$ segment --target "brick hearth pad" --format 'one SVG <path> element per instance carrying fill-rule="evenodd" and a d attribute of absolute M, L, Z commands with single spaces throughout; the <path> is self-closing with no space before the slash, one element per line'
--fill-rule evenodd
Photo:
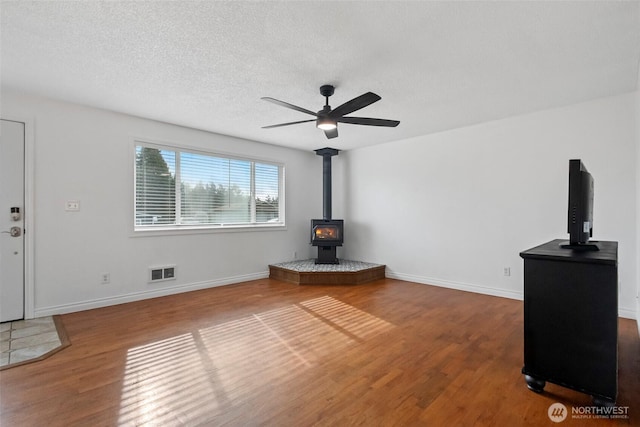
<path fill-rule="evenodd" d="M 308 259 L 285 262 L 269 265 L 270 273 L 270 278 L 298 284 L 359 284 L 381 279 L 385 279 L 385 265 L 351 260 L 340 260 L 340 264 L 315 264 L 315 259 Z"/>

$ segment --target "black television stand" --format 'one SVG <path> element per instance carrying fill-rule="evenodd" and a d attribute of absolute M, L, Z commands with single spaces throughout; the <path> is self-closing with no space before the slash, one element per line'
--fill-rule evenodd
<path fill-rule="evenodd" d="M 557 239 L 519 253 L 524 260 L 524 365 L 522 369 L 528 389 L 541 394 L 547 382 L 563 386 L 591 395 L 596 406 L 615 404 L 617 396 L 618 366 L 618 305 L 617 242 L 598 241 L 599 251 L 583 251 L 562 249 L 563 240 Z"/>
<path fill-rule="evenodd" d="M 596 251 L 600 250 L 599 242 L 593 241 L 588 243 L 576 244 L 571 244 L 570 241 L 561 241 L 559 246 L 563 249 L 569 249 L 580 252 Z"/>

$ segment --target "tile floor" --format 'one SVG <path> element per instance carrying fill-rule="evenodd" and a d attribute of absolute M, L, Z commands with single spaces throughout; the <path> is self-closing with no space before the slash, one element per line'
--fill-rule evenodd
<path fill-rule="evenodd" d="M 10 364 L 22 362 L 39 357 L 60 346 L 61 342 L 53 318 L 50 316 L 41 318 L 0 323 L 0 368 Z"/>

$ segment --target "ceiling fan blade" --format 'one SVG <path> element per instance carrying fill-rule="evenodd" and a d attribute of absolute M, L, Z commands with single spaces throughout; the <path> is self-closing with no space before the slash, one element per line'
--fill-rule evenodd
<path fill-rule="evenodd" d="M 301 107 L 282 101 L 269 97 L 262 97 L 261 99 L 284 107 L 315 116 L 317 117 L 317 113 Z"/>
<path fill-rule="evenodd" d="M 293 122 L 284 123 L 280 124 L 265 126 L 261 127 L 264 129 L 280 127 L 309 122 L 313 122 L 317 120 L 315 119 L 308 119 L 310 120 L 305 120 Z"/>
<path fill-rule="evenodd" d="M 343 116 L 363 108 L 371 104 L 380 100 L 382 98 L 377 94 L 370 92 L 368 92 L 351 100 L 343 104 L 332 110 L 329 114 L 330 117 L 335 118 Z"/>
<path fill-rule="evenodd" d="M 329 130 L 325 130 L 324 132 L 327 138 L 330 139 L 338 137 L 338 132 L 336 127 L 335 129 Z"/>
<path fill-rule="evenodd" d="M 398 126 L 400 122 L 396 120 L 379 119 L 375 118 L 353 117 L 340 117 L 335 119 L 338 122 L 352 124 L 373 126 L 394 127 Z"/>

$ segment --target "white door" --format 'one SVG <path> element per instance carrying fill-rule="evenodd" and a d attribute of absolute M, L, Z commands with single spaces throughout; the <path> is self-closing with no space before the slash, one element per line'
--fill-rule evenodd
<path fill-rule="evenodd" d="M 25 132 L 24 123 L 5 120 L 0 120 L 0 321 L 10 321 L 24 318 L 24 208 L 25 202 L 24 167 Z"/>

